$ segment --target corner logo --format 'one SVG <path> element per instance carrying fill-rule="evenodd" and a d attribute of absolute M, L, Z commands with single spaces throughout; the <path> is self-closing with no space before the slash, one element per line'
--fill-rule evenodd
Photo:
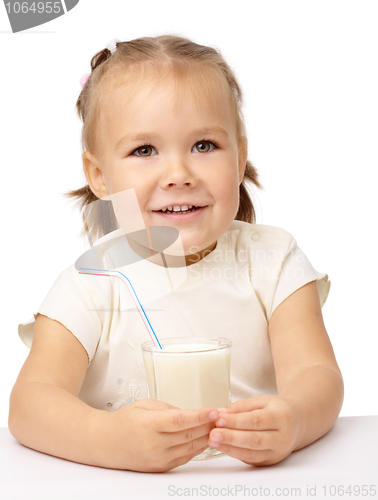
<path fill-rule="evenodd" d="M 13 33 L 22 31 L 44 24 L 65 14 L 76 6 L 79 2 L 79 0 L 70 0 L 48 1 L 44 0 L 36 1 L 27 1 L 3 0 Z"/>

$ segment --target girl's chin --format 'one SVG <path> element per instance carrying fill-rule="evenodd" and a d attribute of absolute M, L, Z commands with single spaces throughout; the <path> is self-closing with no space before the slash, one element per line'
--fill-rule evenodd
<path fill-rule="evenodd" d="M 181 252 L 173 252 L 171 248 L 164 252 L 165 255 L 174 258 L 178 258 L 185 259 L 187 265 L 192 264 L 201 260 L 215 249 L 217 242 L 215 242 L 209 245 L 197 246 L 192 245 L 186 246 L 184 242 Z"/>
<path fill-rule="evenodd" d="M 172 246 L 166 249 L 162 254 L 158 253 L 153 256 L 147 255 L 146 256 L 150 262 L 168 267 L 182 267 L 194 264 L 202 259 L 212 251 L 216 247 L 216 242 L 210 245 L 202 247 L 204 248 L 191 246 L 187 248 L 180 245 Z"/>
<path fill-rule="evenodd" d="M 217 242 L 209 244 L 207 242 L 201 245 L 193 245 L 193 240 L 192 238 L 189 245 L 185 240 L 182 241 L 181 236 L 169 247 L 165 248 L 163 252 L 155 251 L 151 256 L 151 248 L 146 246 L 146 241 L 138 241 L 135 237 L 127 236 L 128 241 L 132 249 L 143 258 L 147 259 L 151 262 L 168 267 L 181 267 L 193 264 L 201 260 L 214 250 Z"/>

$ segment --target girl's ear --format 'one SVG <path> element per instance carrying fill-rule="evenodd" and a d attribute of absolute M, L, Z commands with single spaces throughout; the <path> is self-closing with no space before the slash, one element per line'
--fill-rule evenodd
<path fill-rule="evenodd" d="M 89 151 L 85 151 L 82 155 L 83 165 L 83 169 L 89 186 L 93 193 L 99 198 L 106 198 L 109 194 L 108 190 L 103 173 L 103 168 L 100 163 L 98 159 Z"/>
<path fill-rule="evenodd" d="M 238 146 L 239 144 L 238 155 L 238 159 L 239 181 L 239 185 L 240 185 L 243 179 L 247 161 L 248 151 L 248 142 L 246 136 L 240 136 Z"/>

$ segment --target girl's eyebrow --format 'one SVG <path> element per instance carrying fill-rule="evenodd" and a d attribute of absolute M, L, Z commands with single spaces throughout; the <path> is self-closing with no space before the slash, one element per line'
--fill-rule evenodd
<path fill-rule="evenodd" d="M 125 144 L 129 142 L 146 141 L 152 141 L 160 138 L 160 134 L 145 132 L 140 133 L 129 133 L 124 135 L 117 143 L 115 149 L 117 151 Z M 202 136 L 209 134 L 219 134 L 223 135 L 228 139 L 228 134 L 226 130 L 222 127 L 218 126 L 213 126 L 211 127 L 207 127 L 195 130 L 191 132 L 191 135 Z"/>
<path fill-rule="evenodd" d="M 129 142 L 144 141 L 152 141 L 159 138 L 160 136 L 159 134 L 153 133 L 149 133 L 145 132 L 147 133 L 130 134 L 126 134 L 118 141 L 116 146 L 115 149 L 117 151 L 125 144 Z"/>
<path fill-rule="evenodd" d="M 223 135 L 227 138 L 229 137 L 228 133 L 223 127 L 217 126 L 213 126 L 211 127 L 204 127 L 204 128 L 193 131 L 193 135 L 206 136 L 204 135 L 213 134 L 219 134 Z"/>

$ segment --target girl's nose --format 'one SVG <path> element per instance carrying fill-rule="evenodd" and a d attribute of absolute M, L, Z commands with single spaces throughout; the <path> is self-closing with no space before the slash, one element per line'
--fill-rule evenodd
<path fill-rule="evenodd" d="M 176 159 L 165 166 L 165 171 L 160 183 L 162 188 L 177 187 L 194 187 L 198 184 L 198 180 L 193 171 L 181 160 Z"/>

